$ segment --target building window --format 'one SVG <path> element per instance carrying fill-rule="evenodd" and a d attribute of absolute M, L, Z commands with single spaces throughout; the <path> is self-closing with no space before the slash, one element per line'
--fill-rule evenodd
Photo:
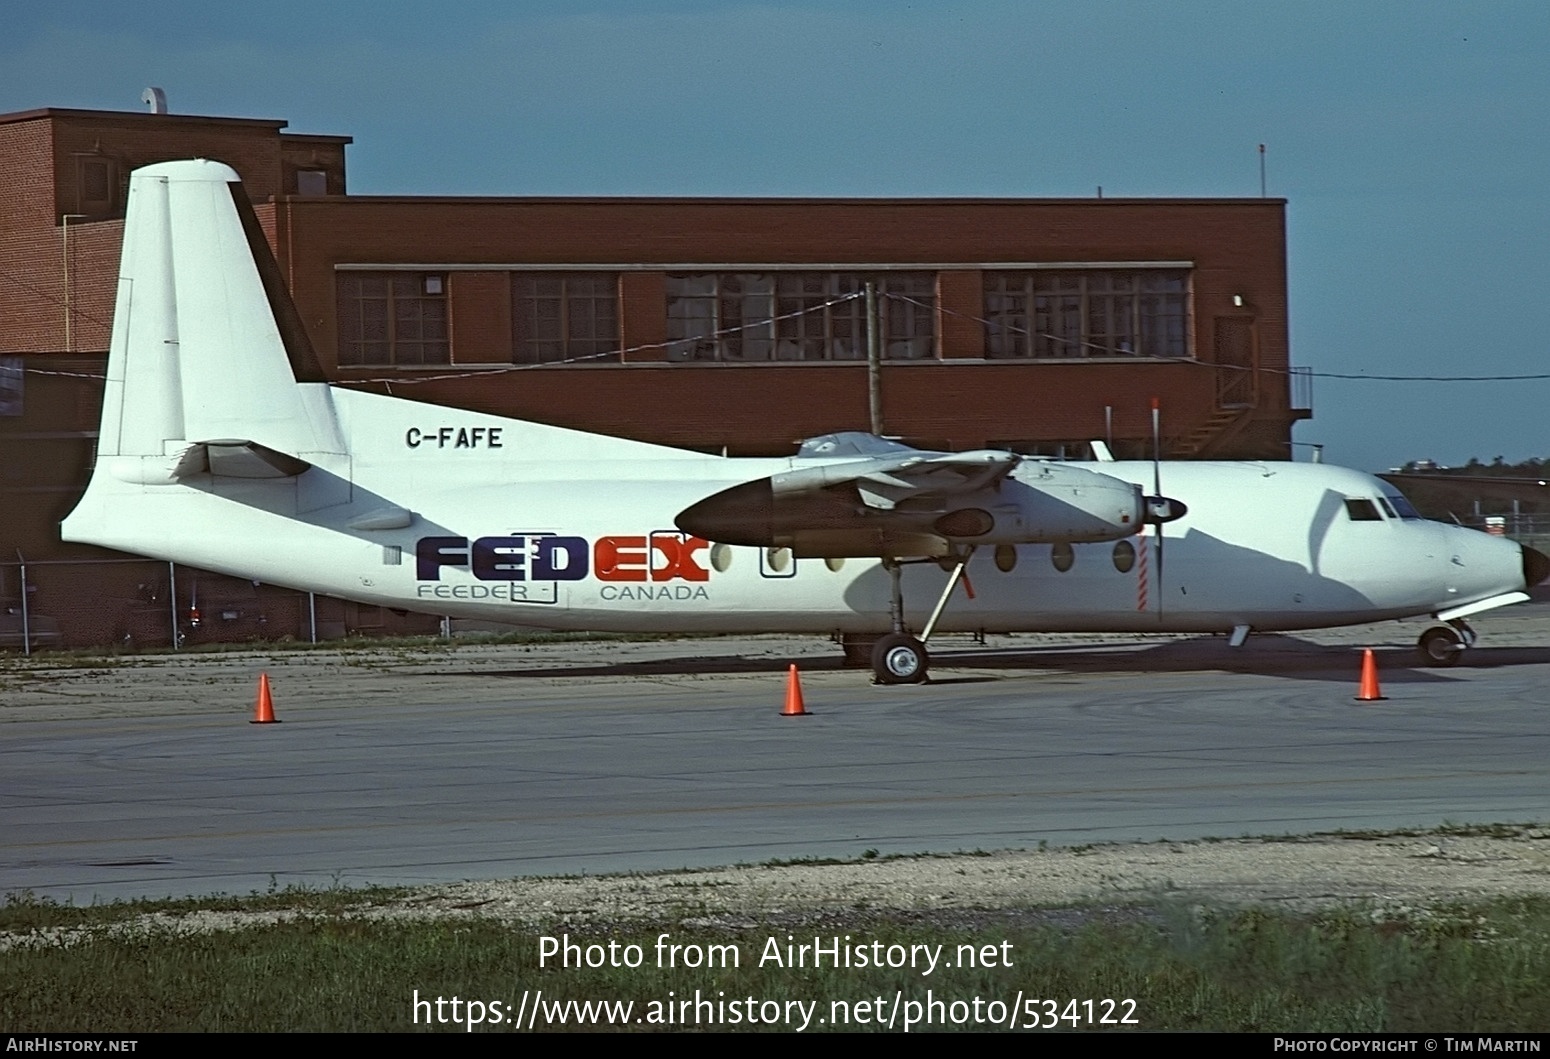
<path fill-rule="evenodd" d="M 295 172 L 296 194 L 303 196 L 324 196 L 328 194 L 328 173 L 323 170 L 298 170 Z"/>
<path fill-rule="evenodd" d="M 865 284 L 869 281 L 876 286 L 883 356 L 892 360 L 929 358 L 935 350 L 935 276 L 928 272 L 853 273 L 847 272 L 783 272 L 670 274 L 667 278 L 667 330 L 669 360 L 794 361 L 859 360 L 866 358 Z"/>
<path fill-rule="evenodd" d="M 1138 356 L 1180 358 L 1189 356 L 1188 271 L 1171 269 L 1111 270 L 1094 269 L 1074 271 L 987 271 L 984 276 L 987 357 L 1053 359 Z"/>
<path fill-rule="evenodd" d="M 24 390 L 25 372 L 23 359 L 16 355 L 0 355 L 0 417 L 18 417 L 24 414 Z"/>
<path fill-rule="evenodd" d="M 336 275 L 339 344 L 338 361 L 341 366 L 383 366 L 410 367 L 450 363 L 449 320 L 444 274 L 414 272 L 358 273 L 344 272 Z"/>
<path fill-rule="evenodd" d="M 578 358 L 591 362 L 617 362 L 621 343 L 618 320 L 618 275 L 611 272 L 558 273 L 520 272 L 512 274 L 514 360 L 520 363 L 550 363 Z"/>
<path fill-rule="evenodd" d="M 117 163 L 113 159 L 98 155 L 76 156 L 77 199 L 75 212 L 81 217 L 99 219 L 121 212 L 123 199 L 121 194 Z"/>

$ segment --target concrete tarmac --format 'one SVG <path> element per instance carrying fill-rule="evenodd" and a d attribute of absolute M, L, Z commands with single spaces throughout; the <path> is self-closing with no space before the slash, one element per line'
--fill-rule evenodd
<path fill-rule="evenodd" d="M 619 872 L 878 853 L 950 852 L 1164 838 L 1179 839 L 1550 820 L 1550 606 L 1534 603 L 1482 617 L 1481 642 L 1456 669 L 1419 669 L 1412 644 L 1424 625 L 1396 623 L 1294 637 L 1260 636 L 1235 651 L 1220 638 L 1035 636 L 994 638 L 989 649 L 951 638 L 935 645 L 931 685 L 874 688 L 867 672 L 840 668 L 834 648 L 817 640 L 777 637 L 382 650 L 161 656 L 105 665 L 0 665 L 0 889 L 74 900 L 260 891 L 291 885 L 417 884 L 540 874 Z M 1362 646 L 1377 648 L 1386 702 L 1354 702 Z M 787 662 L 800 662 L 809 716 L 780 717 Z M 258 672 L 270 673 L 279 725 L 249 724 Z"/>

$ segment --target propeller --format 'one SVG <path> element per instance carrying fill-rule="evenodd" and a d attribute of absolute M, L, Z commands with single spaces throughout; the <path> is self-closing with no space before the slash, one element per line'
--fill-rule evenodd
<path fill-rule="evenodd" d="M 1155 501 L 1162 499 L 1161 483 L 1160 404 L 1158 397 L 1152 397 L 1151 414 L 1153 449 L 1153 474 L 1154 482 L 1153 497 L 1149 498 L 1147 515 L 1149 522 L 1159 506 Z M 1162 522 L 1158 520 L 1155 524 L 1154 535 L 1157 610 L 1158 616 L 1162 618 L 1164 603 L 1164 548 L 1165 536 Z"/>
<path fill-rule="evenodd" d="M 1157 613 L 1160 619 L 1163 612 L 1163 601 L 1165 540 L 1164 525 L 1181 517 L 1187 513 L 1187 508 L 1182 502 L 1163 496 L 1161 482 L 1160 400 L 1153 396 L 1151 404 L 1152 437 L 1153 445 L 1153 494 L 1144 498 L 1145 507 L 1144 522 L 1155 527 L 1153 539 L 1155 556 Z"/>

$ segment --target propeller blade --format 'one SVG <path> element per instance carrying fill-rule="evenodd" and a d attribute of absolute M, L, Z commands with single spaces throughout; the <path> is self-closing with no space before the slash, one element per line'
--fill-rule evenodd
<path fill-rule="evenodd" d="M 1162 500 L 1161 473 L 1160 409 L 1160 400 L 1154 396 L 1151 402 L 1151 414 L 1153 443 L 1154 496 Z M 1164 600 L 1164 547 L 1165 533 L 1163 527 L 1163 520 L 1159 520 L 1155 526 L 1155 559 L 1157 612 L 1160 620 L 1163 614 Z"/>
<path fill-rule="evenodd" d="M 1151 404 L 1151 416 L 1153 440 L 1154 494 L 1160 496 L 1161 492 L 1160 475 L 1161 451 L 1160 444 L 1160 402 L 1158 398 L 1154 397 Z"/>

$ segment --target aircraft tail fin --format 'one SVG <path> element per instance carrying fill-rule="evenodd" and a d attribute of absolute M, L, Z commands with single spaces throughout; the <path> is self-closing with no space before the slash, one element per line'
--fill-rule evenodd
<path fill-rule="evenodd" d="M 324 454 L 343 455 L 345 447 L 325 384 L 323 375 L 235 170 L 216 161 L 193 160 L 161 163 L 136 170 L 131 177 L 98 454 L 116 477 L 148 484 L 171 481 L 209 468 L 211 459 L 238 450 L 259 453 L 270 469 L 300 467 Z"/>

